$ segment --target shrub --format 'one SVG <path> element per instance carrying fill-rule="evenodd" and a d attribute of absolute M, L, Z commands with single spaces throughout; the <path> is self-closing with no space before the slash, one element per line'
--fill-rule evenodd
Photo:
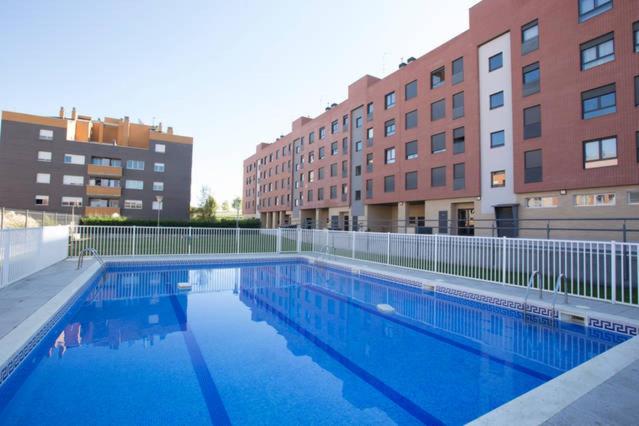
<path fill-rule="evenodd" d="M 150 219 L 148 220 L 134 219 L 130 219 L 122 217 L 117 218 L 107 217 L 83 217 L 80 221 L 80 225 L 105 226 L 156 226 L 158 221 Z M 236 228 L 236 220 L 228 218 L 215 220 L 207 220 L 201 219 L 188 221 L 160 220 L 160 226 L 177 227 L 195 227 L 218 228 Z M 237 222 L 240 228 L 260 228 L 261 223 L 259 219 L 250 218 L 248 219 L 241 219 Z"/>

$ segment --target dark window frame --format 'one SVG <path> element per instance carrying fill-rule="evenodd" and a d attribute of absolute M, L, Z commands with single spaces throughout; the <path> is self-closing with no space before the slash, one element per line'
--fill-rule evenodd
<path fill-rule="evenodd" d="M 407 130 L 415 128 L 419 127 L 418 126 L 418 110 L 416 109 L 411 111 L 410 111 L 405 114 L 405 129 Z"/>
<path fill-rule="evenodd" d="M 497 171 L 492 171 L 490 172 L 491 180 L 491 188 L 502 188 L 506 186 L 506 171 L 504 170 L 495 170 Z M 503 183 L 499 184 L 495 184 L 494 177 L 494 176 L 498 174 L 503 174 L 504 176 Z"/>
<path fill-rule="evenodd" d="M 523 138 L 526 139 L 531 139 L 543 136 L 542 135 L 542 118 L 541 105 L 534 105 L 523 110 L 523 129 L 524 133 Z M 539 120 L 527 124 L 526 120 L 527 114 L 535 111 L 538 110 Z"/>
<path fill-rule="evenodd" d="M 461 154 L 465 152 L 465 127 L 464 126 L 453 129 L 453 154 Z M 461 135 L 459 134 L 461 131 Z"/>
<path fill-rule="evenodd" d="M 597 16 L 606 12 L 613 8 L 613 0 L 593 0 L 593 8 L 587 11 L 582 10 L 583 0 L 578 0 L 578 6 L 579 22 L 582 23 Z"/>
<path fill-rule="evenodd" d="M 430 76 L 430 81 L 431 89 L 435 89 L 441 87 L 445 84 L 445 66 L 443 66 L 431 71 Z M 436 77 L 439 80 L 435 80 Z"/>
<path fill-rule="evenodd" d="M 464 82 L 464 57 L 462 56 L 452 61 L 451 67 L 452 77 L 452 85 L 455 85 Z M 462 69 L 456 72 L 456 68 L 460 68 Z"/>
<path fill-rule="evenodd" d="M 505 102 L 504 96 L 504 92 L 503 90 L 494 93 L 489 96 L 489 104 L 490 110 L 498 109 L 499 108 L 503 107 Z M 501 103 L 493 105 L 493 101 L 494 99 L 501 99 Z"/>
<path fill-rule="evenodd" d="M 417 140 L 413 140 L 405 143 L 405 158 L 406 160 L 410 160 L 417 159 L 419 154 L 418 151 L 419 150 L 418 146 L 418 142 Z"/>
<path fill-rule="evenodd" d="M 389 119 L 391 120 L 387 120 L 384 124 L 384 133 L 385 137 L 387 137 L 392 136 L 396 134 L 396 124 L 395 119 Z"/>
<path fill-rule="evenodd" d="M 441 132 L 431 135 L 431 154 L 438 154 L 446 151 L 446 132 Z"/>
<path fill-rule="evenodd" d="M 439 166 L 431 168 L 431 187 L 446 187 L 446 166 Z"/>
<path fill-rule="evenodd" d="M 418 171 L 410 171 L 405 173 L 405 185 L 404 189 L 407 190 L 417 190 L 418 188 Z"/>
<path fill-rule="evenodd" d="M 384 105 L 386 110 L 393 108 L 396 104 L 396 95 L 394 91 L 387 93 L 384 98 Z"/>
<path fill-rule="evenodd" d="M 615 45 L 614 32 L 610 32 L 580 44 L 580 67 L 581 71 L 586 71 L 616 60 Z M 612 42 L 612 52 L 607 54 L 601 54 L 600 50 L 603 44 L 608 42 Z M 594 48 L 596 53 L 596 58 L 585 62 L 585 53 Z"/>
<path fill-rule="evenodd" d="M 410 82 L 405 84 L 405 100 L 407 101 L 414 98 L 418 96 L 418 91 L 417 80 L 414 80 Z"/>
<path fill-rule="evenodd" d="M 461 190 L 465 189 L 465 163 L 457 163 L 453 165 L 453 190 Z"/>
<path fill-rule="evenodd" d="M 580 93 L 581 95 L 582 119 L 587 120 L 616 113 L 617 109 L 616 84 L 612 83 L 607 85 L 603 86 Z M 612 97 L 614 104 L 603 104 L 603 101 L 610 99 L 609 95 L 613 95 Z M 592 101 L 594 100 L 596 104 L 594 109 L 590 108 L 591 103 L 588 101 Z M 587 108 L 587 103 L 588 105 L 588 111 Z"/>
<path fill-rule="evenodd" d="M 540 92 L 540 84 L 541 76 L 540 63 L 537 61 L 522 68 L 522 92 L 523 98 Z M 536 75 L 538 77 L 533 80 L 527 80 L 532 76 Z"/>
<path fill-rule="evenodd" d="M 388 176 L 384 176 L 384 193 L 391 193 L 395 192 L 395 175 L 386 175 Z"/>
<path fill-rule="evenodd" d="M 539 47 L 539 34 L 540 30 L 539 27 L 539 23 L 537 18 L 521 27 L 521 44 L 522 42 L 521 50 L 522 56 L 537 50 Z M 537 35 L 526 40 L 526 32 L 531 29 L 537 27 Z"/>
<path fill-rule="evenodd" d="M 499 131 L 491 132 L 490 135 L 490 147 L 493 148 L 499 148 L 505 146 L 505 130 L 497 130 Z M 502 143 L 500 144 L 495 144 L 494 141 L 493 136 L 499 135 L 500 133 L 502 136 Z"/>
<path fill-rule="evenodd" d="M 452 119 L 464 118 L 465 113 L 465 100 L 464 91 L 460 91 L 452 95 Z M 456 105 L 456 99 L 459 104 L 461 98 L 461 105 Z"/>
<path fill-rule="evenodd" d="M 492 72 L 497 70 L 503 68 L 503 52 L 500 52 L 488 58 L 488 68 L 489 72 Z"/>
<path fill-rule="evenodd" d="M 543 181 L 543 154 L 541 149 L 535 149 L 528 151 L 524 152 L 524 183 L 537 183 Z M 534 165 L 530 165 L 531 161 L 535 163 Z M 528 158 L 533 156 L 535 158 Z M 538 158 L 536 157 L 538 154 Z"/>
<path fill-rule="evenodd" d="M 446 117 L 445 111 L 446 113 L 446 105 L 445 98 L 443 98 L 431 103 L 431 122 L 440 120 Z"/>
<path fill-rule="evenodd" d="M 617 135 L 612 135 L 610 136 L 602 137 L 595 139 L 588 140 L 583 142 L 583 165 L 584 169 L 588 169 L 587 164 L 594 164 L 599 163 L 603 161 L 614 160 L 618 161 L 619 157 L 618 143 L 618 139 Z M 615 143 L 615 157 L 604 157 L 603 142 L 614 139 Z M 598 157 L 595 159 L 587 159 L 587 145 L 596 143 L 598 147 Z M 610 165 L 615 167 L 616 165 Z"/>

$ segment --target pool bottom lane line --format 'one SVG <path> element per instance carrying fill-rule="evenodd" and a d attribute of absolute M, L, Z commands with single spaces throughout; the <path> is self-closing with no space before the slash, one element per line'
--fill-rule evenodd
<path fill-rule="evenodd" d="M 170 299 L 177 318 L 178 322 L 183 328 L 182 333 L 192 365 L 195 373 L 208 410 L 211 422 L 215 425 L 231 425 L 231 422 L 218 390 L 195 337 L 190 328 L 183 308 L 174 294 Z"/>

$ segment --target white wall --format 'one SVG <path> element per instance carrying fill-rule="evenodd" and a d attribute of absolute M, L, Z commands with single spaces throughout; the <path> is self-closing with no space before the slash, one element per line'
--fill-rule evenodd
<path fill-rule="evenodd" d="M 511 48 L 510 32 L 499 37 L 479 47 L 479 77 L 480 99 L 480 141 L 481 163 L 481 214 L 488 214 L 492 212 L 494 205 L 515 203 L 513 167 L 513 130 Z M 506 170 L 506 187 L 497 188 L 491 188 L 491 171 Z M 497 148 L 491 148 L 490 133 L 504 129 L 505 135 L 505 145 Z M 490 111 L 490 95 L 500 91 L 504 91 L 504 106 Z M 503 67 L 489 73 L 489 58 L 499 53 L 503 53 Z"/>
<path fill-rule="evenodd" d="M 69 231 L 69 226 L 52 226 L 36 228 L 16 229 L 8 229 L 0 230 L 0 287 L 8 285 L 18 280 L 45 268 L 66 258 L 68 253 Z"/>

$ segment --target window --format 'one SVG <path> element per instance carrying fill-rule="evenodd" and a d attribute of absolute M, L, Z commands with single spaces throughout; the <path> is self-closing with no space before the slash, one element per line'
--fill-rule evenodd
<path fill-rule="evenodd" d="M 504 53 L 500 52 L 495 55 L 489 57 L 489 72 L 490 72 L 494 71 L 503 67 L 503 54 Z"/>
<path fill-rule="evenodd" d="M 463 82 L 464 78 L 464 62 L 463 57 L 457 59 L 452 62 L 452 84 L 454 85 Z"/>
<path fill-rule="evenodd" d="M 613 7 L 613 0 L 579 0 L 579 21 L 584 22 L 592 18 L 609 10 Z"/>
<path fill-rule="evenodd" d="M 71 185 L 80 186 L 84 185 L 84 176 L 68 175 L 64 175 L 63 178 L 63 184 L 66 185 Z"/>
<path fill-rule="evenodd" d="M 337 175 L 337 163 L 334 163 L 330 165 L 330 176 L 332 177 L 336 177 Z"/>
<path fill-rule="evenodd" d="M 330 199 L 336 199 L 337 197 L 337 185 L 336 187 L 335 185 L 330 187 Z"/>
<path fill-rule="evenodd" d="M 385 122 L 385 135 L 386 137 L 391 136 L 395 134 L 396 130 L 395 120 L 393 119 L 392 119 Z"/>
<path fill-rule="evenodd" d="M 453 154 L 457 154 L 464 153 L 465 149 L 465 131 L 464 127 L 460 127 L 453 130 Z"/>
<path fill-rule="evenodd" d="M 346 131 L 348 129 L 349 121 L 349 115 L 344 115 L 342 119 L 342 125 L 343 131 Z"/>
<path fill-rule="evenodd" d="M 164 183 L 162 182 L 153 182 L 153 191 L 164 191 Z"/>
<path fill-rule="evenodd" d="M 145 162 L 144 161 L 136 160 L 127 160 L 127 169 L 134 170 L 144 170 L 145 166 Z"/>
<path fill-rule="evenodd" d="M 524 153 L 524 164 L 525 168 L 524 173 L 524 183 L 529 183 L 542 182 L 543 178 L 542 156 L 542 152 L 541 148 L 536 150 L 528 151 Z"/>
<path fill-rule="evenodd" d="M 314 132 L 310 132 L 308 138 L 309 144 L 310 144 L 314 143 L 315 139 L 315 134 Z"/>
<path fill-rule="evenodd" d="M 85 156 L 81 155 L 65 154 L 64 158 L 64 162 L 65 164 L 69 164 L 84 165 L 85 163 Z"/>
<path fill-rule="evenodd" d="M 584 168 L 588 169 L 602 167 L 617 165 L 617 141 L 616 137 L 608 137 L 584 142 Z"/>
<path fill-rule="evenodd" d="M 373 119 L 374 115 L 374 104 L 375 103 L 371 102 L 367 104 L 367 121 L 371 121 Z"/>
<path fill-rule="evenodd" d="M 160 173 L 165 171 L 165 164 L 163 163 L 154 163 L 154 172 L 160 172 Z"/>
<path fill-rule="evenodd" d="M 504 104 L 504 93 L 505 92 L 501 91 L 490 95 L 490 110 L 502 107 Z"/>
<path fill-rule="evenodd" d="M 355 127 L 357 128 L 361 128 L 362 126 L 362 118 L 361 116 L 357 116 L 355 120 Z"/>
<path fill-rule="evenodd" d="M 51 175 L 48 173 L 37 173 L 36 177 L 36 181 L 37 183 L 46 184 L 50 184 Z"/>
<path fill-rule="evenodd" d="M 492 132 L 490 136 L 491 142 L 491 148 L 493 148 L 500 147 L 505 145 L 505 134 L 504 130 L 499 130 L 501 131 Z"/>
<path fill-rule="evenodd" d="M 394 174 L 389 176 L 385 176 L 384 179 L 384 191 L 385 193 L 394 192 L 395 190 L 395 178 Z"/>
<path fill-rule="evenodd" d="M 47 162 L 51 162 L 52 160 L 52 154 L 51 152 L 43 151 L 38 151 L 38 158 L 37 156 L 38 161 Z"/>
<path fill-rule="evenodd" d="M 524 109 L 524 139 L 529 139 L 541 136 L 542 132 L 541 125 L 541 110 L 539 105 Z"/>
<path fill-rule="evenodd" d="M 445 78 L 445 67 L 442 67 L 432 72 L 431 73 L 431 89 L 434 89 L 440 87 L 444 84 Z"/>
<path fill-rule="evenodd" d="M 431 121 L 434 121 L 445 118 L 445 99 L 442 99 L 431 104 Z"/>
<path fill-rule="evenodd" d="M 405 100 L 409 100 L 417 96 L 417 80 L 415 80 L 405 85 Z"/>
<path fill-rule="evenodd" d="M 592 206 L 614 206 L 616 203 L 616 193 L 601 193 L 599 194 L 585 194 L 575 195 L 575 206 L 579 207 Z"/>
<path fill-rule="evenodd" d="M 318 157 L 319 159 L 323 159 L 325 156 L 325 147 L 320 147 L 318 150 Z"/>
<path fill-rule="evenodd" d="M 460 190 L 465 188 L 465 163 L 459 163 L 453 165 L 453 190 Z"/>
<path fill-rule="evenodd" d="M 356 165 L 354 171 L 355 176 L 361 176 L 362 170 L 361 165 Z"/>
<path fill-rule="evenodd" d="M 524 97 L 540 92 L 540 73 L 539 62 L 536 62 L 527 66 L 523 68 L 523 95 Z"/>
<path fill-rule="evenodd" d="M 125 188 L 128 189 L 142 190 L 144 187 L 144 182 L 140 180 L 126 180 L 125 183 Z"/>
<path fill-rule="evenodd" d="M 125 200 L 124 203 L 124 209 L 138 210 L 143 208 L 143 202 L 140 200 Z"/>
<path fill-rule="evenodd" d="M 347 177 L 348 175 L 348 162 L 349 161 L 345 160 L 343 161 L 342 162 L 342 177 Z"/>
<path fill-rule="evenodd" d="M 39 139 L 41 140 L 52 141 L 54 135 L 53 130 L 44 129 L 40 129 L 39 132 Z"/>
<path fill-rule="evenodd" d="M 445 141 L 445 132 L 443 132 L 431 136 L 431 153 L 438 153 L 443 152 L 446 150 Z"/>
<path fill-rule="evenodd" d="M 371 127 L 367 129 L 367 145 L 370 146 L 373 144 L 374 138 L 374 131 L 373 127 Z"/>
<path fill-rule="evenodd" d="M 394 147 L 390 147 L 392 148 L 385 149 L 384 153 L 385 157 L 385 164 L 394 164 L 396 161 L 396 152 Z"/>
<path fill-rule="evenodd" d="M 417 141 L 410 141 L 405 144 L 405 157 L 407 160 L 414 159 L 418 158 L 418 145 Z"/>
<path fill-rule="evenodd" d="M 506 183 L 506 175 L 504 170 L 499 170 L 501 171 L 495 171 L 491 172 L 491 187 L 496 188 L 501 187 L 505 187 Z"/>
<path fill-rule="evenodd" d="M 35 205 L 44 206 L 48 206 L 49 204 L 49 196 L 47 195 L 36 195 L 35 198 Z"/>
<path fill-rule="evenodd" d="M 355 144 L 355 151 L 358 152 L 362 151 L 363 147 L 362 141 L 357 141 Z"/>
<path fill-rule="evenodd" d="M 309 202 L 313 201 L 313 191 L 311 190 L 307 190 L 307 201 Z"/>
<path fill-rule="evenodd" d="M 325 175 L 325 171 L 324 167 L 320 167 L 318 170 L 318 180 L 320 180 L 324 179 Z"/>
<path fill-rule="evenodd" d="M 155 144 L 155 152 L 160 153 L 165 153 L 166 151 L 166 146 L 163 144 Z"/>
<path fill-rule="evenodd" d="M 418 183 L 418 176 L 417 171 L 411 171 L 413 172 L 409 172 L 405 173 L 405 190 L 413 190 L 417 189 Z"/>
<path fill-rule="evenodd" d="M 538 197 L 534 197 L 526 198 L 526 208 L 553 208 L 558 207 L 559 203 L 559 197 L 555 196 L 543 196 Z"/>
<path fill-rule="evenodd" d="M 338 120 L 335 120 L 331 122 L 331 134 L 333 134 L 337 133 L 339 129 L 338 128 L 339 124 Z"/>
<path fill-rule="evenodd" d="M 634 79 L 635 93 L 635 97 L 634 95 L 635 101 L 635 106 L 639 106 L 639 76 L 636 76 Z"/>
<path fill-rule="evenodd" d="M 614 44 L 614 33 L 611 32 L 605 35 L 584 43 L 580 45 L 581 57 L 581 70 L 587 70 L 614 60 L 615 59 Z"/>
<path fill-rule="evenodd" d="M 639 191 L 629 191 L 627 194 L 627 203 L 630 205 L 635 205 L 639 204 Z"/>
<path fill-rule="evenodd" d="M 611 114 L 616 112 L 616 87 L 614 83 L 602 87 L 584 92 L 581 94 L 582 104 L 582 119 L 589 119 L 605 115 Z"/>
<path fill-rule="evenodd" d="M 527 24 L 522 27 L 522 43 L 521 52 L 523 56 L 529 53 L 538 49 L 539 45 L 539 30 L 538 21 L 536 20 Z"/>
<path fill-rule="evenodd" d="M 314 180 L 314 171 L 310 170 L 312 171 L 309 171 L 307 175 L 308 179 L 307 179 L 309 183 L 312 183 Z"/>
<path fill-rule="evenodd" d="M 432 168 L 431 171 L 431 187 L 441 187 L 446 185 L 446 169 L 445 165 L 440 167 Z"/>
<path fill-rule="evenodd" d="M 373 153 L 368 153 L 366 157 L 366 160 L 367 172 L 372 172 L 373 170 Z"/>
<path fill-rule="evenodd" d="M 418 123 L 418 113 L 416 109 L 405 114 L 405 129 L 411 129 L 417 127 Z"/>
<path fill-rule="evenodd" d="M 635 22 L 633 25 L 633 30 L 634 46 L 634 50 L 635 52 L 639 53 L 639 22 Z"/>
<path fill-rule="evenodd" d="M 326 132 L 325 127 L 321 127 L 319 130 L 319 139 L 322 140 L 325 138 L 326 134 Z"/>
<path fill-rule="evenodd" d="M 318 188 L 317 193 L 317 200 L 320 201 L 324 200 L 324 188 Z"/>
<path fill-rule="evenodd" d="M 453 118 L 454 119 L 460 118 L 464 116 L 464 92 L 459 92 L 461 93 L 454 94 L 452 98 Z"/>
<path fill-rule="evenodd" d="M 83 204 L 83 198 L 79 197 L 63 196 L 61 199 L 61 203 L 62 207 L 81 207 Z"/>
<path fill-rule="evenodd" d="M 100 166 L 117 167 L 121 167 L 121 160 L 104 157 L 92 157 L 91 160 L 91 164 Z"/>
<path fill-rule="evenodd" d="M 367 179 L 366 182 L 365 186 L 366 188 L 366 198 L 372 198 L 373 196 L 373 183 L 372 179 Z"/>
<path fill-rule="evenodd" d="M 357 201 L 361 200 L 361 190 L 357 190 L 354 192 L 355 196 L 355 200 Z"/>
<path fill-rule="evenodd" d="M 331 145 L 331 155 L 336 155 L 339 153 L 339 149 L 338 144 L 337 142 L 333 142 Z"/>
<path fill-rule="evenodd" d="M 385 95 L 385 108 L 388 109 L 389 109 L 395 106 L 396 100 L 395 92 L 391 92 Z"/>

